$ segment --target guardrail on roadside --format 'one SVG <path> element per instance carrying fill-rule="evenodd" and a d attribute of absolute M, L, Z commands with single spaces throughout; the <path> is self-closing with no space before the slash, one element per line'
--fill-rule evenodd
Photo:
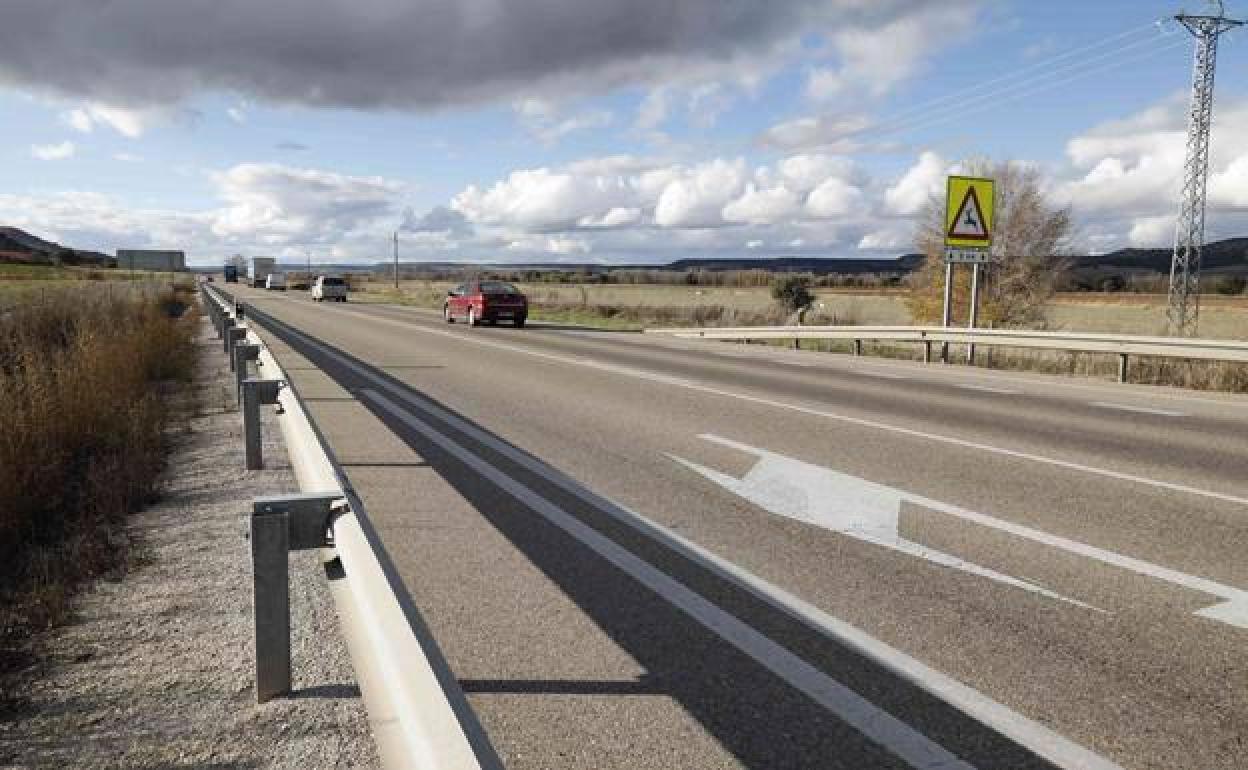
<path fill-rule="evenodd" d="M 1114 354 L 1119 357 L 1119 382 L 1128 380 L 1128 356 L 1139 356 L 1243 362 L 1248 362 L 1248 341 L 1139 336 L 1097 333 L 1059 332 L 924 326 L 779 326 L 774 327 L 742 327 L 646 329 L 645 333 L 687 338 L 742 341 L 773 339 L 829 339 L 854 341 L 854 354 L 860 355 L 863 340 L 913 342 L 924 346 L 924 362 L 931 363 L 933 344 L 941 344 L 941 360 L 948 362 L 948 345 L 967 344 L 968 362 L 973 362 L 975 345 Z"/>
<path fill-rule="evenodd" d="M 502 766 L 405 589 L 364 509 L 305 408 L 302 399 L 260 337 L 243 320 L 245 313 L 216 288 L 201 284 L 205 305 L 234 369 L 244 416 L 248 468 L 261 467 L 259 406 L 274 404 L 292 468 L 302 495 L 259 498 L 252 507 L 251 530 L 255 592 L 258 699 L 264 700 L 290 691 L 290 639 L 287 571 L 289 550 L 320 548 L 328 572 L 338 577 L 330 585 L 382 762 L 388 768 L 475 770 Z M 248 377 L 252 360 L 265 378 Z"/>

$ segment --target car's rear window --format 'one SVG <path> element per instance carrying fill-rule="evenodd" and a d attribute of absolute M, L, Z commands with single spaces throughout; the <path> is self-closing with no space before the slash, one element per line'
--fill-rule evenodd
<path fill-rule="evenodd" d="M 341 278 L 333 277 L 326 277 L 323 281 L 323 286 L 341 286 L 345 285 L 345 281 Z"/>
<path fill-rule="evenodd" d="M 508 283 L 496 281 L 483 281 L 480 285 L 481 292 L 487 294 L 519 294 L 520 292 L 512 285 Z"/>

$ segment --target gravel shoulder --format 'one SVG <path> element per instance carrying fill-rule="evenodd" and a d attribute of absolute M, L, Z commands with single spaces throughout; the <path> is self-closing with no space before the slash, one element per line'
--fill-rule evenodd
<path fill-rule="evenodd" d="M 0 767 L 244 767 L 285 768 L 376 767 L 378 762 L 362 701 L 342 638 L 325 574 L 316 551 L 291 555 L 291 603 L 295 694 L 260 705 L 255 703 L 250 552 L 244 533 L 252 498 L 296 489 L 272 410 L 265 409 L 265 471 L 244 471 L 241 418 L 234 404 L 232 376 L 210 324 L 202 319 L 195 412 L 185 433 L 176 436 L 162 502 L 132 517 L 129 528 L 139 556 L 123 579 L 102 581 L 78 598 L 71 622 L 39 639 L 30 665 L 0 684 Z"/>

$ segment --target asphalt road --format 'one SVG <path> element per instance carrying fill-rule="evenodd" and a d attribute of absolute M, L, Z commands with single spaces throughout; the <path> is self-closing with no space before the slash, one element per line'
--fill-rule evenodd
<path fill-rule="evenodd" d="M 266 315 L 273 347 L 337 454 L 496 748 L 508 767 L 993 767 L 1096 766 L 1098 762 L 1153 768 L 1248 767 L 1248 482 L 1248 398 L 1103 383 L 543 326 L 465 328 L 419 310 L 310 302 L 304 294 L 229 288 Z"/>

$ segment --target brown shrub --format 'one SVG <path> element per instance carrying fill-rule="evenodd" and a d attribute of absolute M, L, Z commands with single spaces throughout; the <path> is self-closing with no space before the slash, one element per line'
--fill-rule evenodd
<path fill-rule="evenodd" d="M 8 639 L 57 620 L 74 585 L 125 560 L 119 525 L 123 517 L 154 497 L 165 454 L 165 428 L 171 415 L 168 383 L 189 381 L 193 365 L 192 324 L 171 318 L 168 309 L 176 296 L 131 292 L 104 293 L 98 285 L 93 290 L 69 290 L 18 306 L 0 322 L 0 396 L 6 428 L 0 432 L 0 638 Z"/>

